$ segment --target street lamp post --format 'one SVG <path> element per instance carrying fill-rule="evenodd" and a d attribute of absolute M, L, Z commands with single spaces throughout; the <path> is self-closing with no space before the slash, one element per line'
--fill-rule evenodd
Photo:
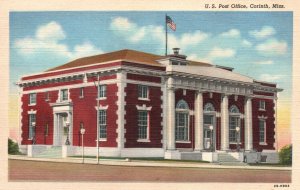
<path fill-rule="evenodd" d="M 238 153 L 240 149 L 240 132 L 239 134 L 240 130 L 240 127 L 236 127 L 236 131 L 237 141 L 237 149 Z"/>
<path fill-rule="evenodd" d="M 211 144 L 210 142 L 211 153 L 212 151 L 213 153 L 213 125 L 210 125 L 209 128 L 211 132 L 210 139 Z"/>
<path fill-rule="evenodd" d="M 69 136 L 69 132 L 70 122 L 66 121 L 67 134 L 67 138 L 65 144 L 66 145 L 70 145 Z"/>
<path fill-rule="evenodd" d="M 32 122 L 33 132 L 32 144 L 36 144 L 36 122 Z"/>
<path fill-rule="evenodd" d="M 85 130 L 82 125 L 82 128 L 80 129 L 82 144 L 82 163 L 84 163 L 84 138 Z"/>

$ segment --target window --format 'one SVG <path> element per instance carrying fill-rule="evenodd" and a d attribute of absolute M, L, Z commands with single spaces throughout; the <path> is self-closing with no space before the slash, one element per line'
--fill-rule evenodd
<path fill-rule="evenodd" d="M 147 99 L 148 99 L 148 86 L 140 85 L 138 85 L 138 98 Z"/>
<path fill-rule="evenodd" d="M 176 136 L 176 141 L 188 141 L 188 114 L 186 113 L 176 113 L 176 132 L 175 130 Z"/>
<path fill-rule="evenodd" d="M 240 118 L 237 116 L 230 116 L 229 119 L 229 142 L 234 143 L 236 143 L 238 139 L 237 138 L 236 126 L 237 127 L 241 126 L 240 125 Z"/>
<path fill-rule="evenodd" d="M 265 110 L 265 101 L 264 100 L 260 100 L 259 103 L 259 110 Z"/>
<path fill-rule="evenodd" d="M 176 115 L 175 126 L 176 124 L 175 133 L 175 137 L 176 141 L 188 141 L 189 139 L 188 130 L 188 126 L 189 108 L 187 102 L 183 100 L 181 100 L 177 103 L 176 108 Z"/>
<path fill-rule="evenodd" d="M 60 100 L 63 101 L 68 101 L 68 89 L 62 89 L 60 92 Z"/>
<path fill-rule="evenodd" d="M 49 101 L 50 97 L 49 92 L 45 92 L 45 101 Z"/>
<path fill-rule="evenodd" d="M 107 89 L 106 85 L 99 85 L 98 92 L 98 98 L 105 98 L 106 96 L 106 89 Z"/>
<path fill-rule="evenodd" d="M 35 132 L 34 128 L 36 124 L 36 115 L 34 114 L 29 114 L 29 137 L 27 138 L 32 139 L 33 139 L 34 135 L 35 137 Z"/>
<path fill-rule="evenodd" d="M 84 88 L 82 86 L 80 89 L 80 96 L 78 97 L 83 98 L 84 96 Z"/>
<path fill-rule="evenodd" d="M 266 137 L 265 139 L 266 130 L 265 132 L 266 128 L 266 124 L 265 120 L 261 119 L 259 121 L 259 143 L 264 143 L 262 144 L 266 143 Z"/>
<path fill-rule="evenodd" d="M 44 135 L 47 136 L 48 136 L 49 127 L 48 124 L 46 124 L 44 130 Z"/>
<path fill-rule="evenodd" d="M 148 111 L 138 111 L 138 139 L 148 139 Z"/>
<path fill-rule="evenodd" d="M 102 139 L 106 139 L 107 137 L 107 125 L 106 110 L 99 110 L 99 138 Z"/>
<path fill-rule="evenodd" d="M 36 93 L 32 93 L 30 94 L 29 95 L 29 104 L 31 105 L 35 105 L 36 103 Z"/>
<path fill-rule="evenodd" d="M 241 131 L 237 132 L 237 128 L 240 128 L 240 112 L 237 106 L 236 105 L 232 105 L 229 110 L 229 142 L 232 143 L 236 143 L 240 142 L 239 136 L 238 133 L 241 133 L 239 132 Z"/>
<path fill-rule="evenodd" d="M 204 112 L 211 112 L 215 111 L 215 109 L 212 103 L 209 103 L 205 104 L 204 108 Z"/>

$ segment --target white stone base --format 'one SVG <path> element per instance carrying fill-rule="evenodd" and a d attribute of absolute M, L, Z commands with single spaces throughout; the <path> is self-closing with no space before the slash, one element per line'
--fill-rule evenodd
<path fill-rule="evenodd" d="M 229 154 L 233 157 L 241 162 L 243 162 L 244 158 L 244 152 L 228 152 L 228 154 Z"/>
<path fill-rule="evenodd" d="M 167 159 L 171 159 L 180 160 L 181 159 L 181 155 L 179 151 L 178 150 L 170 151 L 172 150 L 167 150 L 164 155 L 164 158 Z"/>
<path fill-rule="evenodd" d="M 202 152 L 202 160 L 204 161 L 213 162 L 217 162 L 218 160 L 218 153 L 216 152 Z"/>
<path fill-rule="evenodd" d="M 160 148 L 125 148 L 121 150 L 121 157 L 164 157 L 164 149 Z"/>
<path fill-rule="evenodd" d="M 280 159 L 279 161 L 279 156 L 278 152 L 275 151 L 277 150 L 263 150 L 263 152 L 261 152 L 261 161 L 264 161 L 265 158 L 267 160 L 265 160 L 266 162 L 264 163 L 279 163 Z"/>
<path fill-rule="evenodd" d="M 44 151 L 48 148 L 51 148 L 51 145 L 27 145 L 27 156 L 29 157 L 33 157 L 39 154 Z"/>

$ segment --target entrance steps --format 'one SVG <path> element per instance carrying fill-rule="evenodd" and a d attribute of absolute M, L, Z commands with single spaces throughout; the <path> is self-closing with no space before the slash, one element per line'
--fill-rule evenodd
<path fill-rule="evenodd" d="M 247 166 L 247 164 L 243 162 L 242 162 L 230 154 L 228 153 L 218 153 L 218 164 L 223 165 L 234 165 L 243 166 Z"/>
<path fill-rule="evenodd" d="M 52 147 L 48 147 L 39 153 L 35 155 L 34 156 L 34 157 L 41 158 L 62 158 L 62 147 L 60 146 L 50 146 Z"/>

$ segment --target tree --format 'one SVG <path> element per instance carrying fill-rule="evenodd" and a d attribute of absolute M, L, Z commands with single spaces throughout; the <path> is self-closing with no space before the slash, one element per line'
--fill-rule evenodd
<path fill-rule="evenodd" d="M 287 145 L 285 146 L 280 150 L 279 155 L 280 163 L 286 165 L 291 165 L 292 163 L 292 145 Z"/>
<path fill-rule="evenodd" d="M 10 139 L 8 139 L 8 154 L 20 154 L 18 144 L 17 143 Z"/>

